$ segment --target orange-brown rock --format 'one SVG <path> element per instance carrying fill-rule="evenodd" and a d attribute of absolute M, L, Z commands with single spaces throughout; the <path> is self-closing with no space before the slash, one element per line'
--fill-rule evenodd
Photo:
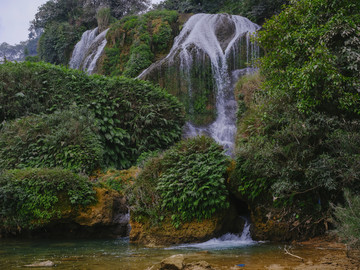
<path fill-rule="evenodd" d="M 179 228 L 174 227 L 169 218 L 165 219 L 159 226 L 151 226 L 150 223 L 141 223 L 131 220 L 130 223 L 131 227 L 130 236 L 130 241 L 145 244 L 149 246 L 153 246 L 175 244 L 183 243 L 204 241 L 216 236 L 221 232 L 223 225 L 223 216 L 219 215 L 206 220 L 200 221 L 195 220 L 195 221 L 185 223 Z"/>
<path fill-rule="evenodd" d="M 78 215 L 74 220 L 77 224 L 84 226 L 105 225 L 109 225 L 113 224 L 116 219 L 116 215 L 120 214 L 126 214 L 128 210 L 126 206 L 126 199 L 117 192 L 116 191 L 103 188 L 96 188 L 96 193 L 97 203 L 81 211 Z"/>

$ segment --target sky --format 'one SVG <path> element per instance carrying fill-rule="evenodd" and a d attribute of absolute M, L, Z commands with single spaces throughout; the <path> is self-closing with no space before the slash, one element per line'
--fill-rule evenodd
<path fill-rule="evenodd" d="M 0 0 L 0 44 L 6 42 L 12 45 L 18 44 L 21 41 L 26 41 L 28 38 L 28 29 L 30 25 L 30 21 L 33 20 L 37 11 L 37 8 L 49 0 Z M 153 3 L 157 3 L 161 0 L 152 0 Z"/>

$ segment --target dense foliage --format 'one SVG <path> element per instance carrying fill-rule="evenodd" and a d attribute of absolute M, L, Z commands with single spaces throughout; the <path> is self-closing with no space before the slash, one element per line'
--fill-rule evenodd
<path fill-rule="evenodd" d="M 344 198 L 345 196 L 346 205 L 343 206 L 339 205 L 334 207 L 334 213 L 336 221 L 337 227 L 338 232 L 342 239 L 351 247 L 355 248 L 360 249 L 360 197 L 358 194 L 356 195 L 349 190 L 345 190 Z"/>
<path fill-rule="evenodd" d="M 128 16 L 117 22 L 112 25 L 107 35 L 108 44 L 105 50 L 105 59 L 102 68 L 105 75 L 124 75 L 128 77 L 136 77 L 143 70 L 149 66 L 157 59 L 167 53 L 171 48 L 173 40 L 179 31 L 178 16 L 176 11 L 153 11 L 140 15 Z"/>
<path fill-rule="evenodd" d="M 54 22 L 47 25 L 46 29 L 40 38 L 39 42 L 38 51 L 38 55 L 40 59 L 46 62 L 57 64 L 62 64 L 66 65 L 71 57 L 73 47 L 76 43 L 81 38 L 82 34 L 86 29 L 85 27 L 75 27 L 66 22 L 60 23 Z"/>
<path fill-rule="evenodd" d="M 360 48 L 360 2 L 355 0 L 338 1 L 334 0 L 320 0 L 316 1 L 303 0 L 296 1 L 278 16 L 264 24 L 263 29 L 259 34 L 259 43 L 267 50 L 262 62 L 262 71 L 266 78 L 265 88 L 272 95 L 295 104 L 301 112 L 310 113 L 314 111 L 320 111 L 328 113 L 354 113 L 359 115 L 360 101 Z"/>
<path fill-rule="evenodd" d="M 106 166 L 113 166 L 119 168 L 130 167 L 141 153 L 158 149 L 164 149 L 180 139 L 184 117 L 183 108 L 176 98 L 147 82 L 117 77 L 109 78 L 97 75 L 89 76 L 82 72 L 42 63 L 7 63 L 0 66 L 0 122 L 7 121 L 31 114 L 50 113 L 60 110 L 65 110 L 75 103 L 80 108 L 86 108 L 94 115 L 100 130 L 101 139 L 105 146 L 104 162 Z"/>
<path fill-rule="evenodd" d="M 95 192 L 88 178 L 80 176 L 69 171 L 58 169 L 24 169 L 22 170 L 13 170 L 0 173 L 0 228 L 9 231 L 40 227 L 47 224 L 53 220 L 59 219 L 69 209 L 88 205 L 95 202 Z"/>
<path fill-rule="evenodd" d="M 94 170 L 102 167 L 104 151 L 102 143 L 98 134 L 99 128 L 93 116 L 87 111 L 81 111 L 75 107 L 67 111 L 57 111 L 52 114 L 48 114 L 23 117 L 6 123 L 0 133 L 0 169 L 11 169 L 29 167 L 48 167 L 46 168 L 60 167 L 79 172 L 91 173 Z"/>
<path fill-rule="evenodd" d="M 223 151 L 222 147 L 216 144 L 212 139 L 205 137 L 194 137 L 180 142 L 159 156 L 150 159 L 145 165 L 143 170 L 134 183 L 130 197 L 131 209 L 134 218 L 140 220 L 144 218 L 151 218 L 153 222 L 158 219 L 162 219 L 167 216 L 171 216 L 173 223 L 176 227 L 180 226 L 182 222 L 190 221 L 196 219 L 204 219 L 209 218 L 218 211 L 228 208 L 228 192 L 225 185 L 225 176 L 228 165 L 228 160 Z"/>
<path fill-rule="evenodd" d="M 41 6 L 35 16 L 35 18 L 31 23 L 30 31 L 35 33 L 39 29 L 45 29 L 39 43 L 39 55 L 41 60 L 56 64 L 62 64 L 66 65 L 69 61 L 73 47 L 80 38 L 82 34 L 85 30 L 95 28 L 100 21 L 100 28 L 102 29 L 107 26 L 105 23 L 110 23 L 110 18 L 120 19 L 125 15 L 136 13 L 143 11 L 148 7 L 150 1 L 144 0 L 103 0 L 99 1 L 77 0 L 50 0 Z M 109 10 L 108 20 L 104 20 L 104 10 Z"/>
<path fill-rule="evenodd" d="M 307 223 L 316 225 L 322 221 L 326 223 L 330 213 L 329 202 L 337 202 L 342 199 L 343 190 L 347 188 L 360 193 L 360 154 L 359 77 L 358 66 L 360 42 L 359 16 L 360 2 L 351 0 L 347 1 L 317 0 L 319 1 L 302 0 L 296 1 L 279 15 L 268 21 L 259 34 L 259 40 L 266 53 L 261 62 L 261 71 L 265 81 L 255 92 L 249 87 L 251 80 L 241 84 L 244 89 L 240 96 L 240 112 L 237 158 L 237 166 L 232 179 L 234 186 L 249 201 L 256 201 L 256 204 L 272 205 L 283 207 L 282 214 L 289 220 L 295 214 L 306 227 L 306 221 L 317 219 L 317 223 Z"/>

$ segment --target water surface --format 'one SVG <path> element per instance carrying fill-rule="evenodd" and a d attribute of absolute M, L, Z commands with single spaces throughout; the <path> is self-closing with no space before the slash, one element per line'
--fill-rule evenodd
<path fill-rule="evenodd" d="M 208 241 L 204 243 L 182 245 L 163 248 L 148 248 L 140 245 L 130 244 L 128 239 L 106 240 L 5 240 L 0 240 L 0 269 L 25 269 L 24 265 L 45 260 L 53 261 L 56 265 L 55 269 L 89 269 L 100 270 L 111 269 L 134 270 L 145 269 L 172 255 L 179 254 L 184 254 L 187 262 L 204 260 L 219 269 L 268 269 L 277 265 L 290 269 L 301 264 L 299 260 L 285 254 L 283 244 L 260 243 L 241 240 L 241 236 L 226 235 L 221 238 Z M 315 262 L 330 251 L 296 247 L 292 252 Z"/>

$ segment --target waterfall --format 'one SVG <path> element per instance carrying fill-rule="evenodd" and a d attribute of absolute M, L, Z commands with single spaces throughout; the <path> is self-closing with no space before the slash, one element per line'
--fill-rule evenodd
<path fill-rule="evenodd" d="M 168 248 L 169 249 L 176 249 L 191 248 L 213 250 L 220 250 L 232 248 L 239 248 L 258 244 L 259 242 L 252 240 L 250 233 L 250 229 L 251 225 L 245 217 L 245 222 L 243 232 L 239 235 L 231 233 L 227 233 L 218 238 L 214 238 L 203 243 L 183 244 Z"/>
<path fill-rule="evenodd" d="M 195 65 L 200 65 L 202 69 L 205 69 L 207 58 L 210 63 L 214 85 L 216 116 L 215 121 L 206 125 L 196 125 L 189 120 L 184 127 L 184 137 L 190 137 L 202 134 L 210 135 L 213 138 L 226 149 L 229 155 L 233 153 L 236 130 L 236 115 L 237 105 L 233 91 L 234 84 L 233 79 L 238 74 L 242 74 L 250 70 L 245 63 L 250 63 L 259 56 L 259 48 L 250 38 L 260 27 L 244 17 L 225 14 L 195 14 L 187 21 L 178 37 L 176 37 L 173 47 L 167 57 L 144 71 L 139 77 L 147 79 L 154 69 L 170 69 L 174 66 L 178 65 L 179 81 L 180 88 L 186 88 L 190 101 L 187 108 L 188 114 L 192 114 L 195 109 L 194 104 L 190 102 L 193 98 L 195 85 L 191 74 Z M 163 86 L 167 88 L 166 82 Z"/>
<path fill-rule="evenodd" d="M 88 72 L 86 73 L 92 74 L 96 72 L 96 66 L 97 62 L 103 53 L 106 45 L 107 44 L 106 35 L 109 29 L 106 30 L 98 34 L 98 28 L 94 28 L 96 29 L 86 31 L 84 32 L 80 41 L 76 45 L 73 52 L 71 59 L 69 63 L 69 67 L 75 69 L 80 69 Z"/>

